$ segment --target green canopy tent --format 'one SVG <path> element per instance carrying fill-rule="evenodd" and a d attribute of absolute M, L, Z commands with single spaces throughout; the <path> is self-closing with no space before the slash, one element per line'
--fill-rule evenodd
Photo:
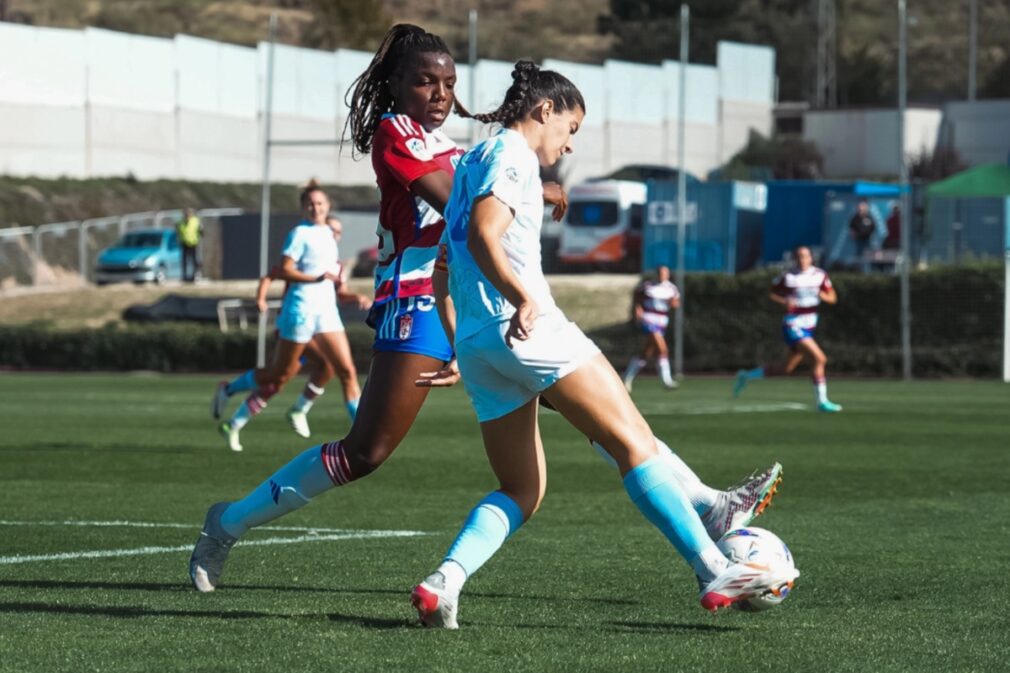
<path fill-rule="evenodd" d="M 1008 289 L 1010 285 L 1010 164 L 985 164 L 968 169 L 936 183 L 927 188 L 927 198 L 995 198 L 1004 200 L 1003 212 L 1005 261 L 1006 267 L 1004 290 L 1004 338 L 1003 381 L 1010 383 L 1010 293 Z"/>
<path fill-rule="evenodd" d="M 958 173 L 944 180 L 934 183 L 927 188 L 927 196 L 931 198 L 1001 198 L 1010 197 L 1010 165 L 993 163 L 977 166 Z"/>

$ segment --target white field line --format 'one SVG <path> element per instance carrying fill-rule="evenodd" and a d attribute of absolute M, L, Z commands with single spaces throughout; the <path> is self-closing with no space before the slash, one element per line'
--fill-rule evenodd
<path fill-rule="evenodd" d="M 94 521 L 86 520 L 44 521 L 22 521 L 0 520 L 0 526 L 22 526 L 26 527 L 45 526 L 90 527 L 117 527 L 152 528 L 192 529 L 196 532 L 200 523 L 141 522 L 121 520 Z M 286 532 L 323 533 L 345 533 L 374 532 L 350 529 L 330 528 L 303 526 L 259 526 L 255 530 L 264 530 Z"/>
<path fill-rule="evenodd" d="M 679 407 L 661 407 L 657 405 L 642 405 L 639 409 L 644 415 L 707 415 L 737 413 L 769 413 L 787 411 L 803 411 L 811 409 L 807 404 L 792 402 L 775 403 L 731 404 L 730 403 Z"/>
<path fill-rule="evenodd" d="M 127 549 L 98 550 L 29 555 L 0 556 L 0 565 L 10 565 L 35 562 L 109 558 L 184 552 L 193 550 L 192 544 L 173 546 L 151 546 Z M 292 537 L 278 537 L 238 542 L 236 546 L 261 546 L 361 539 L 399 538 L 420 536 L 427 534 L 419 531 L 378 530 L 347 530 L 326 534 L 309 534 Z M 4 524 L 22 525 L 30 522 L 0 522 Z M 59 525 L 59 522 L 50 522 L 50 525 Z M 100 524 L 108 524 L 113 522 L 94 522 Z M 131 522 L 115 522 L 128 524 Z"/>

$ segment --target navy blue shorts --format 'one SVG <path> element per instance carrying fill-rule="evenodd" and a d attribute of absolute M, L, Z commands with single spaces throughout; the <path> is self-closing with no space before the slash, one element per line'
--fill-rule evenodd
<path fill-rule="evenodd" d="M 394 299 L 372 308 L 367 321 L 376 332 L 374 350 L 380 352 L 395 352 L 414 353 L 431 357 L 445 362 L 453 358 L 453 349 L 446 336 L 439 317 L 434 297 L 429 295 Z"/>

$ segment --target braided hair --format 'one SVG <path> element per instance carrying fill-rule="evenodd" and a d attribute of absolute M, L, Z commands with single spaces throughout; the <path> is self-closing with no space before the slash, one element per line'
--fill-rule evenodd
<path fill-rule="evenodd" d="M 452 56 L 447 44 L 439 37 L 413 24 L 397 24 L 388 31 L 368 67 L 351 85 L 345 97 L 345 102 L 350 110 L 344 126 L 345 135 L 349 126 L 353 150 L 361 154 L 368 154 L 371 149 L 373 137 L 384 114 L 392 110 L 395 103 L 389 85 L 391 80 L 401 75 L 405 66 L 420 53 L 438 53 Z M 462 114 L 459 104 L 454 101 L 456 112 Z"/>
<path fill-rule="evenodd" d="M 521 60 L 516 62 L 512 75 L 513 83 L 507 91 L 503 103 L 495 110 L 488 113 L 471 114 L 471 117 L 483 123 L 497 123 L 507 127 L 525 118 L 542 101 L 551 100 L 556 111 L 564 111 L 579 108 L 585 113 L 586 106 L 582 95 L 572 82 L 557 72 L 548 70 L 541 70 L 533 61 Z M 460 116 L 467 116 L 458 110 Z"/>

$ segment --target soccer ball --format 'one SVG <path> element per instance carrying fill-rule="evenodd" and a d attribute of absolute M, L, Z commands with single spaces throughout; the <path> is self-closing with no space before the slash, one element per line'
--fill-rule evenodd
<path fill-rule="evenodd" d="M 770 531 L 756 527 L 744 527 L 727 532 L 717 543 L 718 549 L 731 561 L 737 563 L 745 563 L 773 568 L 791 576 L 798 577 L 799 573 L 795 566 L 792 555 L 783 541 Z M 778 596 L 770 592 L 763 595 L 755 596 L 736 602 L 732 606 L 744 611 L 761 611 L 770 609 L 781 604 L 789 594 L 792 582 L 787 586 L 782 587 Z"/>

